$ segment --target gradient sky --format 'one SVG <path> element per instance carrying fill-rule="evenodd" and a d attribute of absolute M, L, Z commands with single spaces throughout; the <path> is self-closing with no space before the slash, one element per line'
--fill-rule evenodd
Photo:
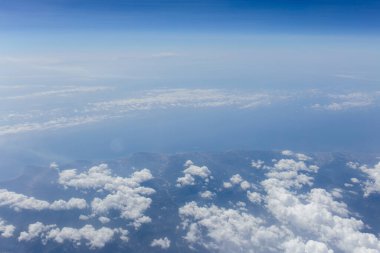
<path fill-rule="evenodd" d="M 295 108 L 277 107 L 270 112 L 264 111 L 242 114 L 231 113 L 223 119 L 233 125 L 219 124 L 220 114 L 195 114 L 200 122 L 207 122 L 215 127 L 192 129 L 193 118 L 187 122 L 177 122 L 180 116 L 171 112 L 161 118 L 154 114 L 145 121 L 132 121 L 114 122 L 114 130 L 96 143 L 89 143 L 89 147 L 102 147 L 98 154 L 107 153 L 102 148 L 110 146 L 117 137 L 131 152 L 144 150 L 163 151 L 198 147 L 208 150 L 218 147 L 222 148 L 270 149 L 287 148 L 317 150 L 378 150 L 377 138 L 379 125 L 377 98 L 380 76 L 380 1 L 327 0 L 323 1 L 279 1 L 207 0 L 197 1 L 107 0 L 0 0 L 0 79 L 1 97 L 0 116 L 30 115 L 30 109 L 37 109 L 49 120 L 69 115 L 82 107 L 77 103 L 120 98 L 136 91 L 166 88 L 248 90 L 252 92 L 289 92 L 298 97 L 315 92 L 325 95 L 325 99 L 344 98 L 342 103 L 354 106 L 353 111 L 331 112 L 310 109 L 313 104 L 326 104 L 326 101 L 310 101 L 308 96 L 291 104 Z M 57 146 L 59 155 L 73 157 L 70 147 L 80 138 L 84 144 L 93 141 L 93 136 L 104 136 L 103 127 L 77 132 L 62 138 L 62 132 L 47 143 L 45 133 L 33 140 L 14 141 L 13 136 L 1 146 L 9 148 L 9 142 L 17 149 L 24 145 L 32 145 L 24 149 L 43 154 Z M 109 87 L 113 91 L 96 94 L 74 94 L 72 101 L 63 95 L 17 101 L 6 98 L 32 93 L 66 89 L 72 87 L 95 86 Z M 180 148 L 177 141 L 168 142 L 177 128 L 186 130 Z M 73 149 L 78 158 L 86 151 Z M 210 144 L 205 136 L 215 136 Z M 95 152 L 93 148 L 88 150 L 90 157 Z M 165 148 L 153 146 L 169 143 Z M 50 110 L 59 114 L 45 115 Z M 215 131 L 217 125 L 221 125 L 221 130 Z M 26 123 L 35 122 L 28 117 Z M 363 128 L 363 122 L 371 122 Z M 155 124 L 149 123 L 154 118 Z"/>
<path fill-rule="evenodd" d="M 339 0 L 319 1 L 270 1 L 216 0 L 190 1 L 114 0 L 107 1 L 93 0 L 1 0 L 0 5 L 0 84 L 79 84 L 107 83 L 129 85 L 168 86 L 177 85 L 223 86 L 227 85 L 257 87 L 270 85 L 288 88 L 295 85 L 334 85 L 344 77 L 348 84 L 357 79 L 373 86 L 380 77 L 377 70 L 380 66 L 379 53 L 380 1 L 343 1 Z"/>
<path fill-rule="evenodd" d="M 76 30 L 81 29 L 134 30 L 143 31 L 171 30 L 218 31 L 238 31 L 268 33 L 276 32 L 295 33 L 378 33 L 380 18 L 378 14 L 380 9 L 380 1 L 372 0 L 361 1 L 357 0 L 312 0 L 308 1 L 294 0 L 270 0 L 266 1 L 244 0 L 176 0 L 155 1 L 151 0 L 112 0 L 108 1 L 94 0 L 3 0 L 0 4 L 1 30 L 58 29 Z"/>

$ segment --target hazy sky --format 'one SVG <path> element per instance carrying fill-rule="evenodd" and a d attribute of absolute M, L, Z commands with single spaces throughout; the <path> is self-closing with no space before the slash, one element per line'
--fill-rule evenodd
<path fill-rule="evenodd" d="M 77 1 L 41 0 L 29 1 L 17 0 L 0 2 L 0 84 L 57 84 L 61 85 L 84 84 L 121 84 L 132 87 L 193 86 L 273 87 L 290 88 L 299 86 L 334 85 L 345 79 L 345 85 L 350 84 L 354 79 L 364 81 L 370 86 L 380 78 L 378 72 L 380 65 L 378 28 L 380 24 L 380 1 L 236 1 L 216 0 L 194 1 L 164 1 L 138 0 L 117 1 L 81 0 Z"/>

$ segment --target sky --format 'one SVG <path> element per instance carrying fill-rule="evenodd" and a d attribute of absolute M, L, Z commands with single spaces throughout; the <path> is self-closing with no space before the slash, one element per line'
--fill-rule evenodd
<path fill-rule="evenodd" d="M 32 157 L 76 159 L 98 157 L 119 156 L 127 152 L 147 151 L 162 152 L 238 149 L 291 149 L 303 151 L 376 151 L 380 145 L 375 141 L 380 123 L 378 119 L 380 68 L 380 1 L 242 1 L 211 0 L 197 1 L 166 1 L 32 0 L 2 0 L 0 5 L 0 145 L 9 155 L 2 157 L 3 164 L 30 163 Z M 26 158 L 15 161 L 14 156 Z M 170 138 L 175 131 L 177 138 Z M 104 128 L 113 130 L 105 133 Z"/>
<path fill-rule="evenodd" d="M 0 0 L 0 244 L 15 252 L 14 247 L 57 246 L 65 242 L 77 249 L 102 249 L 114 241 L 121 250 L 128 243 L 171 250 L 180 245 L 210 248 L 232 252 L 262 251 L 295 252 L 343 252 L 380 251 L 377 216 L 380 187 L 380 85 L 380 1 L 370 0 L 193 0 Z M 163 210 L 171 219 L 158 218 Z M 162 233 L 167 227 L 174 230 L 171 234 Z M 152 239 L 152 230 L 161 232 Z"/>
<path fill-rule="evenodd" d="M 365 79 L 372 85 L 373 80 L 379 80 L 378 72 L 379 62 L 379 44 L 378 28 L 380 24 L 380 1 L 242 1 L 211 0 L 201 1 L 131 1 L 102 1 L 96 0 L 60 1 L 56 0 L 12 1 L 5 0 L 0 2 L 0 63 L 2 67 L 0 74 L 0 82 L 15 84 L 57 84 L 70 85 L 76 82 L 91 84 L 117 83 L 124 82 L 131 86 L 151 86 L 154 81 L 156 88 L 165 85 L 176 86 L 181 85 L 223 86 L 230 85 L 245 86 L 252 82 L 256 87 L 285 85 L 289 87 L 311 83 L 337 83 L 336 75 Z"/>
<path fill-rule="evenodd" d="M 379 1 L 370 0 L 366 1 L 352 0 L 348 1 L 336 0 L 329 1 L 321 0 L 301 1 L 297 0 L 271 0 L 267 1 L 229 0 L 218 0 L 192 1 L 184 0 L 176 1 L 170 0 L 160 1 L 144 0 L 140 1 L 132 0 L 113 0 L 109 1 L 71 0 L 67 1 L 57 0 L 37 0 L 33 1 L 19 0 L 14 1 L 4 0 L 1 4 L 1 29 L 8 30 L 51 29 L 49 30 L 61 29 L 74 30 L 93 29 L 141 31 L 159 31 L 163 30 L 178 31 L 227 31 L 234 32 L 238 31 L 268 33 L 276 32 L 291 33 L 306 33 L 310 34 L 319 33 L 377 33 L 380 19 L 377 14 L 380 7 Z"/>

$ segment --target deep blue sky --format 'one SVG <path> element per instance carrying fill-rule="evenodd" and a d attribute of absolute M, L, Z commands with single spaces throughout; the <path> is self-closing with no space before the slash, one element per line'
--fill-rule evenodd
<path fill-rule="evenodd" d="M 275 32 L 292 33 L 316 33 L 321 34 L 330 33 L 378 33 L 380 25 L 380 1 L 372 0 L 361 1 L 357 0 L 291 0 L 268 0 L 262 1 L 244 0 L 117 0 L 1 0 L 0 4 L 0 30 L 61 29 L 75 30 L 80 29 L 94 29 L 147 31 L 164 30 L 224 31 L 235 31 L 269 33 Z"/>

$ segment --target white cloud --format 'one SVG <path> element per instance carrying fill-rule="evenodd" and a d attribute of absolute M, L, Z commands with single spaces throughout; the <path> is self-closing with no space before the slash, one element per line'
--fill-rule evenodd
<path fill-rule="evenodd" d="M 163 249 L 168 249 L 170 246 L 171 242 L 167 237 L 163 237 L 165 238 L 154 239 L 151 244 L 151 247 L 159 247 Z"/>
<path fill-rule="evenodd" d="M 230 179 L 230 182 L 233 184 L 238 184 L 242 182 L 243 181 L 242 177 L 238 174 L 233 175 Z"/>
<path fill-rule="evenodd" d="M 194 177 L 189 174 L 185 174 L 183 177 L 179 177 L 177 180 L 177 184 L 176 185 L 177 187 L 181 187 L 189 185 L 195 185 L 195 181 Z"/>
<path fill-rule="evenodd" d="M 111 229 L 106 227 L 102 227 L 96 230 L 92 225 L 85 225 L 84 227 L 77 229 L 78 228 L 67 227 L 59 228 L 55 225 L 45 225 L 40 222 L 29 224 L 28 231 L 24 231 L 20 233 L 18 240 L 21 241 L 28 241 L 40 238 L 45 245 L 50 239 L 58 243 L 63 243 L 66 241 L 70 241 L 76 244 L 80 244 L 82 240 L 92 249 L 102 248 L 108 243 L 113 240 L 115 234 L 121 234 L 124 238 L 127 234 L 126 230 L 116 229 Z"/>
<path fill-rule="evenodd" d="M 3 189 L 0 189 L 0 206 L 8 206 L 16 210 L 39 210 L 37 211 L 48 209 L 57 211 L 60 210 L 83 209 L 87 208 L 87 204 L 84 199 L 72 198 L 67 201 L 63 200 L 57 200 L 51 203 L 48 202 L 48 201 L 36 199 L 34 197 L 30 197 Z"/>
<path fill-rule="evenodd" d="M 253 192 L 247 191 L 247 196 L 250 202 L 255 203 L 260 203 L 262 201 L 262 197 L 259 193 L 255 192 Z"/>
<path fill-rule="evenodd" d="M 278 178 L 276 174 L 267 173 L 269 178 L 263 181 L 262 184 L 267 194 L 265 197 L 266 206 L 268 210 L 282 225 L 286 225 L 292 231 L 299 233 L 298 236 L 303 236 L 308 235 L 308 240 L 314 240 L 322 242 L 331 248 L 335 248 L 342 252 L 352 253 L 357 252 L 376 252 L 380 250 L 380 242 L 378 238 L 372 234 L 360 232 L 364 227 L 363 222 L 351 217 L 346 205 L 335 200 L 332 194 L 323 189 L 314 188 L 307 193 L 298 196 L 295 191 L 303 185 L 311 185 L 311 180 L 293 182 L 285 184 L 281 183 L 282 177 Z M 297 164 L 291 162 L 287 162 L 296 173 L 301 171 L 308 172 L 314 171 Z M 327 248 L 320 244 L 312 243 L 306 249 L 326 252 Z M 279 166 L 275 163 L 274 168 L 279 168 L 283 169 L 284 166 Z"/>
<path fill-rule="evenodd" d="M 19 112 L 7 111 L 4 116 L 0 114 L 0 118 L 12 118 L 16 115 L 20 116 L 23 121 L 4 124 L 0 127 L 0 136 L 35 131 L 41 131 L 51 129 L 59 129 L 103 121 L 110 119 L 124 117 L 132 112 L 156 109 L 166 110 L 173 108 L 212 108 L 216 107 L 253 108 L 270 105 L 271 103 L 286 99 L 288 96 L 272 93 L 250 93 L 213 89 L 162 89 L 158 90 L 150 90 L 141 92 L 139 96 L 100 102 L 81 104 L 76 109 L 69 106 L 64 106 L 47 111 L 46 108 L 40 109 L 38 114 L 33 111 Z M 18 94 L 5 98 L 8 100 L 16 101 L 28 98 L 49 98 L 52 96 L 61 96 L 74 95 L 78 93 L 83 93 L 103 91 L 108 90 L 109 87 L 96 87 L 66 87 L 61 89 L 45 91 L 29 92 L 22 94 Z"/>
<path fill-rule="evenodd" d="M 102 216 L 97 219 L 103 224 L 109 223 L 110 222 L 110 218 L 103 216 Z"/>
<path fill-rule="evenodd" d="M 260 160 L 252 160 L 251 163 L 251 167 L 254 168 L 258 169 L 262 168 L 263 164 L 264 166 L 264 161 Z"/>
<path fill-rule="evenodd" d="M 229 182 L 223 182 L 223 187 L 227 189 L 231 188 L 234 186 Z"/>
<path fill-rule="evenodd" d="M 141 183 L 152 179 L 153 177 L 150 171 L 146 169 L 134 172 L 131 177 L 127 178 L 117 176 L 113 176 L 107 164 L 99 164 L 101 165 L 91 167 L 89 170 L 79 174 L 75 169 L 64 170 L 59 173 L 59 178 L 58 182 L 65 187 L 73 187 L 77 189 L 84 189 L 103 190 L 109 192 L 104 198 L 95 197 L 91 203 L 92 212 L 96 215 L 103 216 L 113 210 L 118 210 L 120 213 L 120 217 L 127 220 L 132 220 L 133 225 L 137 228 L 141 226 L 141 224 L 150 222 L 151 221 L 149 217 L 144 216 L 144 212 L 150 207 L 152 200 L 151 198 L 147 197 L 156 191 L 151 188 L 141 186 Z"/>
<path fill-rule="evenodd" d="M 76 95 L 80 93 L 90 93 L 108 90 L 112 89 L 109 87 L 93 86 L 95 87 L 70 87 L 63 89 L 55 90 L 51 90 L 38 92 L 34 92 L 21 95 L 10 96 L 6 97 L 0 97 L 0 100 L 20 100 L 34 98 L 46 97 L 59 96 L 63 96 Z"/>
<path fill-rule="evenodd" d="M 380 193 L 380 162 L 376 164 L 372 167 L 370 167 L 367 165 L 361 165 L 357 163 L 351 162 L 347 163 L 347 165 L 353 169 L 357 169 L 366 174 L 367 178 L 368 178 L 366 182 L 364 182 L 364 186 L 363 188 L 364 192 L 364 196 L 367 197 L 372 194 L 376 193 Z M 359 183 L 359 179 L 353 178 L 350 180 L 354 183 Z"/>
<path fill-rule="evenodd" d="M 284 150 L 280 153 L 285 156 L 290 156 L 294 157 L 300 161 L 307 161 L 312 159 L 312 158 L 304 154 L 300 153 L 296 153 L 290 150 Z"/>
<path fill-rule="evenodd" d="M 0 237 L 7 238 L 8 238 L 12 237 L 15 230 L 16 229 L 15 226 L 7 224 L 4 220 L 0 218 Z"/>
<path fill-rule="evenodd" d="M 182 226 L 187 232 L 185 238 L 191 245 L 198 244 L 203 246 L 210 250 L 214 250 L 220 252 L 276 252 L 280 252 L 280 246 L 273 246 L 273 242 L 281 241 L 287 237 L 287 232 L 275 226 L 264 227 L 264 221 L 251 215 L 239 210 L 222 208 L 214 205 L 202 207 L 197 205 L 195 202 L 190 202 L 179 209 L 179 213 L 182 220 Z"/>
<path fill-rule="evenodd" d="M 307 241 L 306 243 L 302 241 L 303 240 L 298 237 L 296 238 L 288 241 L 284 243 L 285 251 L 285 253 L 334 253 L 334 251 L 333 250 L 328 248 L 327 245 L 321 242 L 316 241 L 312 240 Z"/>
<path fill-rule="evenodd" d="M 210 199 L 214 197 L 215 195 L 215 193 L 211 193 L 213 192 L 207 190 L 207 191 L 202 192 L 201 191 L 200 196 L 205 199 Z"/>
<path fill-rule="evenodd" d="M 240 185 L 240 186 L 242 190 L 246 190 L 250 188 L 251 186 L 251 184 L 247 181 L 245 180 L 241 182 Z"/>
<path fill-rule="evenodd" d="M 325 104 L 315 104 L 311 107 L 314 109 L 323 110 L 335 111 L 339 111 L 346 110 L 354 108 L 359 108 L 368 107 L 373 105 L 376 98 L 376 94 L 372 94 L 360 92 L 355 92 L 353 93 L 333 95 L 330 94 L 329 97 L 333 100 L 329 103 Z"/>
<path fill-rule="evenodd" d="M 211 251 L 224 252 L 249 252 L 324 253 L 343 252 L 347 253 L 366 252 L 380 252 L 380 240 L 374 234 L 361 232 L 365 227 L 363 222 L 351 216 L 346 204 L 335 199 L 341 197 L 341 189 L 333 189 L 331 193 L 319 188 L 304 189 L 298 194 L 300 188 L 312 186 L 314 173 L 318 173 L 318 167 L 314 165 L 308 165 L 303 161 L 297 161 L 289 159 L 277 160 L 272 167 L 267 168 L 266 178 L 261 183 L 264 193 L 260 194 L 248 191 L 246 196 L 253 202 L 263 201 L 267 215 L 261 215 L 265 220 L 248 213 L 243 205 L 237 204 L 233 210 L 214 205 L 206 206 L 200 206 L 195 202 L 187 203 L 178 210 L 182 221 L 182 227 L 186 232 L 184 238 L 191 246 L 200 245 Z"/>
<path fill-rule="evenodd" d="M 360 181 L 356 178 L 352 178 L 350 179 L 352 183 L 359 183 Z"/>
<path fill-rule="evenodd" d="M 183 171 L 184 175 L 185 176 L 177 178 L 177 182 L 176 187 L 181 187 L 189 185 L 195 185 L 196 182 L 195 177 L 197 177 L 207 182 L 211 179 L 211 171 L 205 166 L 197 166 L 191 161 L 189 160 L 184 164 L 185 168 Z"/>

